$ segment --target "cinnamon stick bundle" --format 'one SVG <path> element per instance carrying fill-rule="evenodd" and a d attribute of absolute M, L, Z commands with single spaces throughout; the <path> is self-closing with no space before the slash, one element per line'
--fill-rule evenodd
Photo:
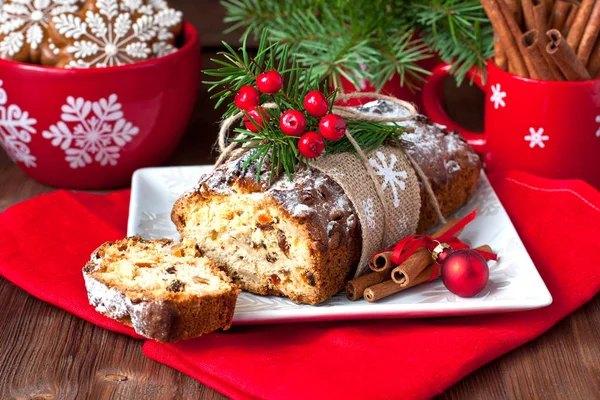
<path fill-rule="evenodd" d="M 431 262 L 415 279 L 412 280 L 411 284 L 404 286 L 398 285 L 392 280 L 385 281 L 370 287 L 364 291 L 364 297 L 369 302 L 374 302 L 399 292 L 426 282 L 430 281 L 435 271 L 435 263 Z M 474 248 L 477 250 L 492 252 L 490 245 L 484 245 Z M 441 269 L 439 265 L 437 267 L 437 273 L 436 277 L 439 277 L 441 273 Z"/>
<path fill-rule="evenodd" d="M 481 0 L 481 3 L 503 47 L 507 57 L 509 66 L 509 70 L 514 70 L 515 73 L 521 76 L 528 77 L 529 74 L 521 53 L 518 47 L 517 40 L 512 34 L 508 23 L 505 18 L 501 9 L 503 5 L 508 10 L 508 6 L 504 3 L 504 0 Z M 517 24 L 511 14 L 510 18 L 514 23 L 515 26 Z M 510 10 L 508 12 L 510 15 Z"/>
<path fill-rule="evenodd" d="M 571 3 L 567 1 L 563 0 L 559 0 L 554 3 L 551 12 L 550 20 L 549 24 L 549 28 L 556 29 L 561 31 L 564 25 L 568 15 L 571 8 Z"/>
<path fill-rule="evenodd" d="M 582 0 L 581 4 L 567 36 L 566 39 L 567 44 L 571 47 L 574 52 L 577 52 L 583 35 L 594 6 L 595 0 Z"/>
<path fill-rule="evenodd" d="M 391 278 L 396 283 L 402 286 L 409 285 L 413 279 L 417 277 L 432 261 L 431 253 L 425 248 L 421 248 L 406 259 L 403 263 L 392 270 Z M 460 220 L 457 219 L 452 219 L 447 223 L 437 232 L 432 236 L 434 239 L 439 237 L 446 232 Z M 456 234 L 456 235 L 460 235 L 460 231 Z"/>
<path fill-rule="evenodd" d="M 584 30 L 577 52 L 578 57 L 585 66 L 588 62 L 600 32 L 600 1 L 596 1 L 588 21 L 587 25 Z"/>
<path fill-rule="evenodd" d="M 548 80 L 554 80 L 555 78 L 553 73 L 542 53 L 539 46 L 538 40 L 539 34 L 537 29 L 533 29 L 526 32 L 521 38 L 521 43 L 525 51 L 526 56 L 530 59 L 541 79 Z"/>
<path fill-rule="evenodd" d="M 391 257 L 394 251 L 390 250 L 391 251 L 387 251 L 376 253 L 373 258 L 369 264 L 370 269 L 376 272 L 384 271 L 389 269 L 394 266 L 391 261 Z M 454 218 L 449 220 L 441 227 L 431 235 L 434 239 L 441 236 L 459 222 L 459 218 Z"/>
<path fill-rule="evenodd" d="M 590 79 L 590 75 L 583 64 L 577 57 L 573 49 L 562 36 L 560 32 L 556 29 L 552 29 L 547 32 L 547 35 L 550 41 L 546 47 L 546 51 L 554 61 L 564 75 L 569 80 L 585 80 Z"/>

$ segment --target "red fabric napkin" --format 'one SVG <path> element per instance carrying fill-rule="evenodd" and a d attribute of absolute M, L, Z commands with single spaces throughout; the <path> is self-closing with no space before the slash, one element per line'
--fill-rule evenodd
<path fill-rule="evenodd" d="M 553 181 L 513 172 L 490 178 L 554 299 L 553 305 L 543 309 L 497 315 L 413 320 L 392 320 L 235 327 L 227 332 L 218 332 L 196 339 L 169 345 L 146 340 L 143 350 L 147 356 L 177 369 L 234 398 L 274 398 L 298 399 L 327 397 L 340 398 L 425 398 L 437 394 L 477 368 L 543 333 L 561 319 L 592 298 L 600 289 L 600 263 L 597 257 L 590 257 L 590 250 L 596 249 L 595 228 L 600 225 L 600 193 L 585 183 L 578 181 Z M 0 273 L 34 295 L 108 329 L 130 334 L 131 330 L 97 314 L 87 303 L 80 271 L 93 249 L 103 241 L 124 236 L 127 213 L 128 191 L 107 195 L 93 195 L 60 191 L 18 204 L 0 215 Z"/>
<path fill-rule="evenodd" d="M 61 190 L 19 203 L 0 214 L 0 274 L 13 283 L 38 298 L 70 312 L 88 321 L 110 330 L 141 338 L 134 330 L 98 313 L 88 303 L 82 272 L 83 267 L 89 259 L 92 251 L 105 241 L 121 239 L 126 233 L 130 190 L 119 191 L 106 195 L 70 192 Z"/>

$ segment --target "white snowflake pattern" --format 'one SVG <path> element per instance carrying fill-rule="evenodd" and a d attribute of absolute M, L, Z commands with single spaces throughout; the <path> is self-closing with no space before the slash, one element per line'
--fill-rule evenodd
<path fill-rule="evenodd" d="M 25 45 L 29 45 L 32 50 L 37 50 L 43 42 L 50 17 L 65 13 L 76 12 L 78 0 L 8 0 L 2 6 L 2 15 L 0 19 L 0 35 L 4 36 L 0 44 L 0 57 L 5 58 L 13 57 L 20 53 Z"/>
<path fill-rule="evenodd" d="M 376 175 L 382 176 L 384 180 L 381 187 L 381 191 L 385 191 L 386 187 L 389 185 L 393 193 L 394 205 L 397 208 L 400 204 L 398 188 L 403 191 L 406 189 L 406 185 L 403 179 L 407 179 L 408 175 L 405 170 L 399 171 L 395 171 L 394 168 L 397 162 L 397 157 L 393 154 L 390 155 L 390 162 L 388 163 L 384 154 L 380 150 L 375 154 L 379 160 L 379 162 L 374 158 L 369 159 L 369 163 L 375 170 Z"/>
<path fill-rule="evenodd" d="M 139 128 L 135 126 L 125 118 L 116 94 L 112 94 L 107 99 L 101 98 L 98 102 L 87 101 L 80 97 L 76 98 L 69 96 L 62 108 L 61 120 L 41 133 L 44 138 L 51 140 L 51 144 L 64 150 L 66 155 L 65 159 L 73 169 L 84 167 L 94 161 L 98 162 L 103 166 L 117 164 L 120 150 L 139 133 Z"/>
<path fill-rule="evenodd" d="M 504 99 L 506 96 L 506 92 L 503 92 L 499 83 L 496 84 L 491 86 L 492 94 L 490 98 L 490 101 L 494 104 L 494 108 L 497 109 L 500 107 L 505 107 L 506 105 Z"/>
<path fill-rule="evenodd" d="M 549 136 L 544 134 L 544 128 L 535 129 L 532 127 L 529 128 L 530 135 L 525 136 L 524 139 L 529 142 L 529 147 L 533 149 L 536 145 L 541 148 L 545 148 L 545 141 L 549 140 Z"/>
<path fill-rule="evenodd" d="M 7 152 L 10 157 L 16 162 L 21 162 L 27 167 L 36 167 L 36 157 L 32 155 L 28 146 L 32 139 L 31 135 L 36 133 L 35 126 L 37 122 L 35 118 L 30 118 L 28 112 L 13 104 L 7 105 L 8 101 L 8 95 L 2 86 L 4 81 L 0 80 L 0 144 Z"/>
<path fill-rule="evenodd" d="M 128 64 L 147 59 L 153 54 L 161 56 L 176 51 L 175 47 L 167 41 L 174 40 L 174 35 L 168 29 L 181 23 L 182 13 L 167 7 L 160 9 L 144 4 L 138 0 L 96 0 L 97 13 L 90 10 L 85 13 L 85 21 L 76 15 L 66 14 L 53 17 L 52 21 L 59 33 L 68 39 L 75 39 L 65 50 L 75 58 L 69 62 L 68 66 L 78 68 L 101 67 Z M 155 1 L 156 7 L 163 7 L 163 3 Z"/>
<path fill-rule="evenodd" d="M 375 213 L 373 200 L 371 198 L 363 200 L 362 199 L 362 204 L 363 212 L 367 222 L 368 227 L 371 229 L 375 229 L 376 226 L 375 221 Z"/>
<path fill-rule="evenodd" d="M 600 124 L 600 115 L 599 115 L 597 116 L 596 117 L 595 122 Z M 600 137 L 600 128 L 598 128 L 598 130 L 596 132 L 596 137 Z"/>

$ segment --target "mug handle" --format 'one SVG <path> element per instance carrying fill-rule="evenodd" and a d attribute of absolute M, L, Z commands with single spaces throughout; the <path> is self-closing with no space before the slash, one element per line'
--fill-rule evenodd
<path fill-rule="evenodd" d="M 444 125 L 450 130 L 455 130 L 459 132 L 477 153 L 481 154 L 485 151 L 486 139 L 484 133 L 474 132 L 470 131 L 459 125 L 449 117 L 444 108 L 442 103 L 443 95 L 443 86 L 444 78 L 451 76 L 450 72 L 452 65 L 450 64 L 442 63 L 434 69 L 424 85 L 422 90 L 423 102 L 426 114 L 435 122 Z M 485 86 L 482 81 L 481 72 L 472 67 L 467 73 L 467 77 L 473 81 L 479 88 L 485 91 Z"/>

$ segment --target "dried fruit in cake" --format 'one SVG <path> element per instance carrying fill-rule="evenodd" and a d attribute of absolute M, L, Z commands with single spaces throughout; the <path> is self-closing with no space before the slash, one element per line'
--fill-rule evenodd
<path fill-rule="evenodd" d="M 154 0 L 88 0 L 80 12 L 63 14 L 51 18 L 49 31 L 50 37 L 61 50 L 57 67 L 82 68 L 116 66 L 134 63 L 166 55 L 176 50 L 175 41 L 182 28 L 182 13 L 169 7 L 166 2 Z"/>
<path fill-rule="evenodd" d="M 83 269 L 83 273 L 90 304 L 103 314 L 133 327 L 138 334 L 163 342 L 168 342 L 195 337 L 219 329 L 226 329 L 230 327 L 239 290 L 231 282 L 228 276 L 211 261 L 203 256 L 193 242 L 185 241 L 175 245 L 170 239 L 154 240 L 144 240 L 138 237 L 132 237 L 103 244 L 93 253 L 90 260 Z"/>
<path fill-rule="evenodd" d="M 48 26 L 50 18 L 65 13 L 75 13 L 81 9 L 82 4 L 81 0 L 5 0 L 0 2 L 1 7 L 0 14 L 0 58 L 24 62 L 39 63 L 42 55 L 42 46 L 48 38 Z"/>

